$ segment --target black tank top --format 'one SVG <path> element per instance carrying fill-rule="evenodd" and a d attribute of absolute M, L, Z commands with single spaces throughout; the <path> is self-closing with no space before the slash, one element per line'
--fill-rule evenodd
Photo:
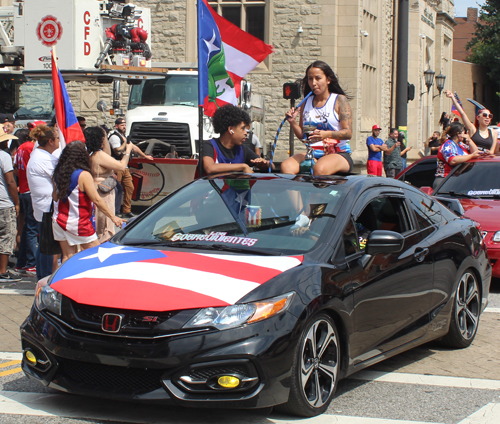
<path fill-rule="evenodd" d="M 487 138 L 483 138 L 480 134 L 479 129 L 478 129 L 471 138 L 477 146 L 479 150 L 484 151 L 484 150 L 488 150 L 492 147 L 493 143 L 493 138 L 491 129 L 488 129 L 488 136 Z"/>

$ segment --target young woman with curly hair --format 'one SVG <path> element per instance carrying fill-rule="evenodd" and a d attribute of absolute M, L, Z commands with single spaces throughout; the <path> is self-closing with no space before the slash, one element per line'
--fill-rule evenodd
<path fill-rule="evenodd" d="M 60 242 L 62 253 L 62 262 L 64 262 L 76 253 L 77 244 L 83 249 L 90 248 L 99 245 L 95 231 L 91 222 L 92 208 L 92 203 L 113 221 L 116 226 L 121 227 L 124 222 L 111 212 L 99 195 L 95 187 L 93 178 L 91 174 L 90 158 L 84 144 L 78 140 L 68 144 L 62 152 L 59 162 L 54 171 L 53 178 L 53 199 L 55 203 L 53 222 L 54 239 Z"/>
<path fill-rule="evenodd" d="M 115 211 L 115 190 L 113 189 L 105 193 L 99 189 L 98 183 L 103 182 L 108 177 L 113 176 L 114 172 L 122 172 L 127 168 L 133 144 L 130 143 L 126 145 L 125 153 L 120 161 L 117 160 L 112 157 L 110 147 L 106 133 L 102 127 L 88 127 L 83 131 L 85 138 L 85 142 L 86 148 L 90 156 L 91 171 L 98 194 L 106 204 L 109 210 Z M 110 239 L 115 234 L 115 226 L 112 220 L 97 208 L 95 214 L 96 231 L 99 243 L 101 244 Z"/>
<path fill-rule="evenodd" d="M 269 161 L 261 158 L 247 146 L 243 144 L 247 137 L 248 131 L 251 121 L 250 116 L 244 110 L 232 105 L 227 105 L 218 109 L 213 116 L 214 131 L 220 134 L 220 138 L 204 142 L 203 147 L 203 166 L 205 174 L 211 174 L 223 172 L 240 171 L 251 173 L 253 172 L 252 167 L 257 166 L 260 170 L 265 170 L 269 168 Z"/>
<path fill-rule="evenodd" d="M 353 166 L 349 141 L 352 136 L 352 114 L 347 95 L 340 86 L 338 79 L 329 65 L 322 61 L 315 61 L 307 67 L 305 76 L 302 81 L 303 92 L 305 96 L 313 92 L 300 109 L 292 108 L 287 112 L 287 119 L 297 137 L 302 141 L 307 134 L 309 142 L 323 146 L 324 154 L 317 162 L 313 169 L 314 175 L 332 175 L 338 172 L 348 173 L 352 171 Z M 300 165 L 305 159 L 305 154 L 299 153 L 282 162 L 281 169 L 283 173 L 296 174 L 300 172 Z M 300 115 L 299 124 L 295 119 Z M 309 131 L 304 131 L 305 126 Z"/>

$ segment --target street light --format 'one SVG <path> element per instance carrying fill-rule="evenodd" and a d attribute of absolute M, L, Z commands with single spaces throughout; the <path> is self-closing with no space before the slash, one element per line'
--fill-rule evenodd
<path fill-rule="evenodd" d="M 435 72 L 429 68 L 429 69 L 424 72 L 425 84 L 427 88 L 428 92 L 429 92 L 431 87 L 433 83 Z"/>
<path fill-rule="evenodd" d="M 437 88 L 439 92 L 439 97 L 441 94 L 441 93 L 444 88 L 446 76 L 441 73 L 435 77 L 436 85 Z M 434 97 L 436 97 L 435 95 Z"/>

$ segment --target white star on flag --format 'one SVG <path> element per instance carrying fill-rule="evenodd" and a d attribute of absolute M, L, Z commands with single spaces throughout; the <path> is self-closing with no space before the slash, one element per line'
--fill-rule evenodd
<path fill-rule="evenodd" d="M 203 40 L 205 43 L 208 49 L 207 64 L 210 57 L 211 52 L 220 50 L 220 48 L 215 45 L 214 42 L 216 38 L 215 31 L 213 31 L 213 36 L 211 40 L 210 41 L 204 40 Z"/>
<path fill-rule="evenodd" d="M 102 262 L 103 262 L 111 256 L 116 255 L 114 254 L 133 253 L 138 251 L 136 250 L 122 250 L 126 248 L 126 246 L 125 246 L 118 246 L 110 248 L 99 247 L 97 253 L 81 258 L 78 259 L 81 260 L 94 258 L 98 258 L 102 264 Z"/>

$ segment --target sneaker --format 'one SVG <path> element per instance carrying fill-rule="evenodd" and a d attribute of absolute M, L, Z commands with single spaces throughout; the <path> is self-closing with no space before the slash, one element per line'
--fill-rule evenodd
<path fill-rule="evenodd" d="M 0 275 L 0 282 L 12 282 L 21 281 L 21 277 L 17 274 L 9 270 L 6 271 L 8 272 L 1 274 Z"/>
<path fill-rule="evenodd" d="M 122 214 L 118 216 L 123 219 L 130 219 L 135 217 L 136 215 L 133 214 L 129 212 L 130 213 L 122 213 Z"/>
<path fill-rule="evenodd" d="M 31 266 L 33 267 L 28 267 L 24 269 L 25 273 L 28 275 L 36 275 L 36 266 Z M 17 272 L 17 269 L 16 270 Z"/>
<path fill-rule="evenodd" d="M 26 273 L 27 270 L 25 269 L 27 268 L 15 267 L 15 272 L 19 274 L 23 274 Z"/>

